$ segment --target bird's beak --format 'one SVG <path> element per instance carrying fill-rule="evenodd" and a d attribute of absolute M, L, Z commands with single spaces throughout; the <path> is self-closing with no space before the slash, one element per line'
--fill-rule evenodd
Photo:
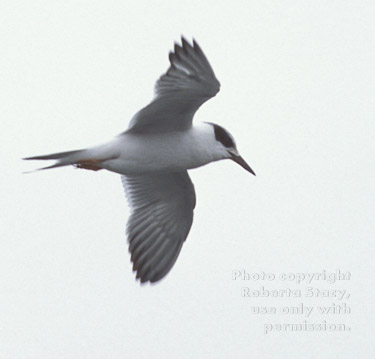
<path fill-rule="evenodd" d="M 241 166 L 246 170 L 255 176 L 256 175 L 255 173 L 243 158 L 239 155 L 234 154 L 230 152 L 230 159 L 237 163 Z"/>

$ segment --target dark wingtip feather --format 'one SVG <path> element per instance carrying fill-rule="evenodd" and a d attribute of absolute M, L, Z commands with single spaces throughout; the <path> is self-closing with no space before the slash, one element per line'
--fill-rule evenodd
<path fill-rule="evenodd" d="M 171 65 L 173 66 L 174 57 L 174 53 L 173 52 L 169 52 L 169 60 Z"/>
<path fill-rule="evenodd" d="M 206 60 L 204 61 L 207 61 L 206 56 L 205 56 L 203 51 L 195 39 L 193 39 L 193 49 L 201 56 Z"/>
<path fill-rule="evenodd" d="M 189 42 L 182 36 L 181 37 L 182 47 L 186 54 L 187 54 L 189 46 L 191 49 L 191 46 Z"/>
<path fill-rule="evenodd" d="M 181 51 L 182 49 L 181 45 L 180 45 L 175 42 L 174 45 L 174 52 L 175 54 Z"/>

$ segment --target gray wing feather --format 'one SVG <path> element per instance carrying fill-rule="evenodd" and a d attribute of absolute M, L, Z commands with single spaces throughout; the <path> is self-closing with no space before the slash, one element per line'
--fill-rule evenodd
<path fill-rule="evenodd" d="M 209 99 L 216 95 L 220 88 L 220 83 L 216 78 L 212 68 L 203 52 L 197 43 L 193 39 L 193 45 L 189 44 L 182 36 L 182 45 L 175 44 L 174 51 L 169 54 L 170 66 L 167 72 L 159 78 L 155 86 L 155 98 L 151 103 L 136 114 L 131 121 L 127 132 L 147 133 L 179 131 L 191 128 L 193 116 L 200 106 Z"/>
<path fill-rule="evenodd" d="M 127 224 L 127 233 L 133 270 L 137 272 L 136 277 L 143 282 L 156 282 L 165 276 L 173 266 L 180 252 L 182 245 L 190 230 L 193 219 L 193 210 L 196 202 L 194 187 L 186 171 L 178 172 L 137 176 L 121 176 L 131 210 L 131 215 Z"/>

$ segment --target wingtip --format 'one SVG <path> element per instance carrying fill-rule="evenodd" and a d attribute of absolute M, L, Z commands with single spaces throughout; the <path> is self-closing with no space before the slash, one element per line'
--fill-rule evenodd
<path fill-rule="evenodd" d="M 181 35 L 181 41 L 182 45 L 190 45 L 189 41 L 188 41 L 184 35 Z"/>
<path fill-rule="evenodd" d="M 145 286 L 147 283 L 147 281 L 143 280 L 142 279 L 140 276 L 140 274 L 139 276 L 137 271 L 135 278 L 134 278 L 136 283 L 137 281 L 141 286 Z M 134 269 L 133 272 L 135 272 Z"/>
<path fill-rule="evenodd" d="M 169 57 L 168 55 L 170 63 L 172 66 L 173 64 L 174 54 L 171 50 L 169 53 Z"/>
<path fill-rule="evenodd" d="M 205 58 L 205 56 L 202 49 L 201 48 L 198 43 L 194 38 L 193 40 L 193 47 L 194 51 L 200 55 L 200 56 L 204 56 Z"/>
<path fill-rule="evenodd" d="M 185 52 L 186 54 L 187 52 L 189 47 L 191 47 L 191 46 L 187 40 L 182 36 L 181 37 L 182 44 L 182 48 Z"/>
<path fill-rule="evenodd" d="M 136 280 L 137 282 L 138 280 L 141 285 L 145 285 L 148 281 L 150 281 L 147 275 L 146 276 L 147 272 L 143 274 L 141 274 L 141 271 L 137 270 L 139 269 L 135 270 L 133 269 L 133 273 L 135 271 L 136 273 L 135 281 Z"/>
<path fill-rule="evenodd" d="M 175 56 L 179 61 L 180 59 L 180 51 L 184 51 L 183 47 L 175 42 L 174 47 L 174 53 L 173 51 L 172 56 Z"/>
<path fill-rule="evenodd" d="M 187 38 L 182 34 L 180 35 L 182 47 L 183 48 L 187 47 L 194 48 L 194 46 L 199 46 L 197 42 L 194 37 L 192 37 L 192 41 L 187 40 Z"/>

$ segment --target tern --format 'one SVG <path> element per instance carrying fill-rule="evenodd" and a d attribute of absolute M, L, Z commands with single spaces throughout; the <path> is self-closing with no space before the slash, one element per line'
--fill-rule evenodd
<path fill-rule="evenodd" d="M 126 229 L 127 236 L 133 269 L 136 273 L 136 279 L 142 283 L 159 281 L 171 270 L 189 233 L 193 220 L 193 213 L 196 202 L 194 186 L 188 174 L 187 170 L 199 167 L 218 160 L 230 159 L 242 166 L 247 171 L 255 175 L 252 169 L 240 155 L 233 136 L 221 126 L 208 122 L 193 124 L 193 116 L 200 106 L 219 92 L 220 85 L 209 62 L 195 39 L 190 44 L 182 35 L 180 44 L 175 43 L 174 50 L 169 53 L 170 65 L 166 73 L 159 78 L 155 85 L 155 96 L 152 102 L 135 114 L 126 130 L 107 143 L 85 149 L 24 158 L 26 160 L 56 160 L 54 164 L 43 169 L 72 165 L 78 168 L 95 171 L 103 169 L 120 174 L 131 212 Z"/>

